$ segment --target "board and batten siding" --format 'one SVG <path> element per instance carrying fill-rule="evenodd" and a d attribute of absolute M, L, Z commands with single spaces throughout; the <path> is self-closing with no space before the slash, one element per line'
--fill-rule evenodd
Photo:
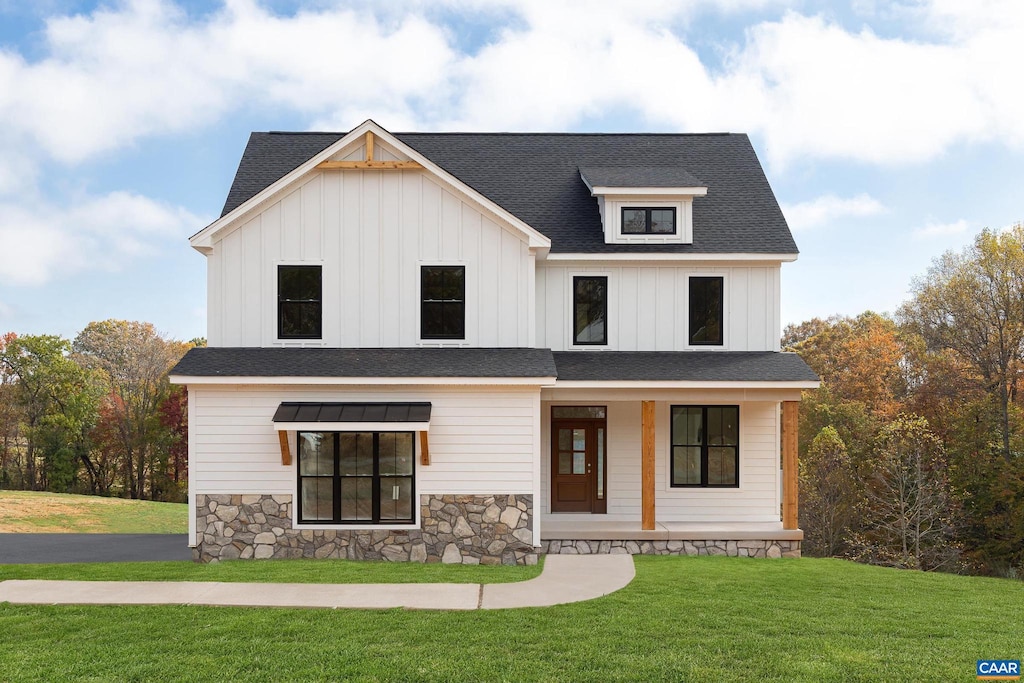
<path fill-rule="evenodd" d="M 779 427 L 777 402 L 740 402 L 740 488 L 671 488 L 670 483 L 670 405 L 684 405 L 683 401 L 657 401 L 655 408 L 656 435 L 655 504 L 657 521 L 704 523 L 731 522 L 780 522 L 779 471 Z M 590 405 L 607 405 L 607 515 L 602 517 L 610 521 L 638 521 L 641 517 L 641 403 L 637 401 L 607 401 L 593 400 Z M 542 465 L 541 470 L 542 512 L 550 515 L 551 422 L 551 403 L 544 401 L 542 405 Z M 561 404 L 582 405 L 579 401 Z"/>
<path fill-rule="evenodd" d="M 282 401 L 428 401 L 433 405 L 429 432 L 430 466 L 420 465 L 417 445 L 416 494 L 536 494 L 535 479 L 536 435 L 540 428 L 538 411 L 539 389 L 496 388 L 485 390 L 403 388 L 397 391 L 377 390 L 332 390 L 319 387 L 300 388 L 280 386 L 226 385 L 214 386 L 192 385 L 188 387 L 194 417 L 190 427 L 190 484 L 192 494 L 292 494 L 296 484 L 296 456 L 290 466 L 282 466 L 278 436 L 271 419 Z"/>
<path fill-rule="evenodd" d="M 565 265 L 540 262 L 537 268 L 536 345 L 558 351 L 573 348 L 572 330 L 573 276 L 603 275 L 608 277 L 608 345 L 604 347 L 586 346 L 585 350 L 652 351 L 677 351 L 689 349 L 739 351 L 780 351 L 781 320 L 780 303 L 780 266 L 734 266 L 724 267 L 632 265 L 628 266 L 587 264 Z M 688 278 L 692 276 L 722 276 L 724 280 L 725 345 L 721 347 L 688 346 Z"/>
<path fill-rule="evenodd" d="M 451 193 L 422 171 L 323 171 L 312 174 L 296 188 L 261 209 L 217 242 L 208 258 L 208 333 L 210 346 L 254 347 L 320 345 L 335 347 L 406 347 L 419 345 L 420 265 L 445 264 L 466 266 L 466 345 L 482 347 L 533 347 L 534 260 L 523 235 L 498 224 L 477 207 Z M 277 265 L 323 265 L 323 340 L 277 340 Z"/>

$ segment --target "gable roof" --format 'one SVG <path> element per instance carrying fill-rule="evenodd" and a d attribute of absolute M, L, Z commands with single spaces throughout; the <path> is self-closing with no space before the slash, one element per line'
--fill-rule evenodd
<path fill-rule="evenodd" d="M 485 197 L 551 239 L 551 253 L 604 253 L 729 254 L 733 253 L 794 254 L 799 252 L 747 135 L 740 134 L 395 133 L 395 137 Z M 708 187 L 707 195 L 693 201 L 693 244 L 606 244 L 597 203 L 581 177 L 580 168 L 628 167 L 664 170 L 664 175 L 677 175 L 682 171 Z M 225 215 L 343 137 L 348 133 L 312 133 L 254 132 L 250 136 L 221 215 Z"/>

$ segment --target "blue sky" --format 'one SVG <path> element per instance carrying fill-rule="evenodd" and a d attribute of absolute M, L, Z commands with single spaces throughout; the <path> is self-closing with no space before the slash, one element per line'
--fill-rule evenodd
<path fill-rule="evenodd" d="M 205 336 L 205 270 L 202 256 L 188 248 L 187 237 L 218 215 L 250 130 L 348 130 L 370 116 L 390 130 L 748 132 L 802 250 L 798 262 L 783 267 L 783 323 L 862 310 L 894 311 L 935 256 L 967 244 L 982 227 L 1002 228 L 1024 219 L 1024 105 L 1019 48 L 1024 41 L 1024 3 L 1012 0 L 823 3 L 780 0 L 617 1 L 491 0 L 399 0 L 391 2 L 145 0 L 97 3 L 54 0 L 0 2 L 0 332 L 75 334 L 90 321 L 111 318 L 146 320 L 177 339 Z"/>

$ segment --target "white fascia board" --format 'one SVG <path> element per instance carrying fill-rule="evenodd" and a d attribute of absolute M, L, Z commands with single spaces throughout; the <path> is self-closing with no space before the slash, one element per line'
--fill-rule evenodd
<path fill-rule="evenodd" d="M 556 377 L 317 377 L 295 376 L 195 376 L 169 375 L 170 383 L 186 385 L 334 385 L 357 386 L 411 386 L 438 385 L 529 386 L 536 387 L 553 385 Z"/>
<path fill-rule="evenodd" d="M 686 187 L 625 187 L 595 186 L 590 188 L 592 195 L 613 195 L 631 198 L 639 196 L 655 196 L 659 195 L 668 196 L 706 196 L 708 188 L 700 186 Z"/>
<path fill-rule="evenodd" d="M 612 380 L 608 381 L 556 380 L 554 388 L 617 389 L 728 389 L 732 390 L 757 389 L 797 389 L 802 390 L 819 388 L 820 382 L 813 381 L 663 381 L 638 381 Z"/>
<path fill-rule="evenodd" d="M 734 261 L 792 262 L 797 261 L 798 253 L 784 254 L 756 253 L 647 253 L 639 252 L 633 253 L 548 253 L 544 260 L 551 261 L 633 261 L 637 262 L 654 261 Z M 643 248 L 644 244 L 636 244 L 637 249 Z"/>
<path fill-rule="evenodd" d="M 314 170 L 318 164 L 329 159 L 340 150 L 360 140 L 367 132 L 371 132 L 418 163 L 445 183 L 481 206 L 501 220 L 525 234 L 530 248 L 545 250 L 550 248 L 551 242 L 546 236 L 464 183 L 394 136 L 370 118 L 349 133 L 224 216 L 218 219 L 191 237 L 190 244 L 199 251 L 211 248 L 213 236 L 221 230 L 239 220 L 296 180 Z"/>
<path fill-rule="evenodd" d="M 360 431 L 364 432 L 379 431 L 428 431 L 430 423 L 426 422 L 273 422 L 276 431 Z"/>

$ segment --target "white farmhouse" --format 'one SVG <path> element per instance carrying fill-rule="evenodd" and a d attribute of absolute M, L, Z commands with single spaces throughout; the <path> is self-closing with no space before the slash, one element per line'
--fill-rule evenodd
<path fill-rule="evenodd" d="M 188 387 L 190 537 L 196 558 L 337 557 L 495 564 L 532 563 L 543 552 L 696 553 L 762 556 L 798 555 L 803 532 L 797 527 L 796 422 L 801 390 L 817 386 L 817 378 L 798 356 L 780 352 L 780 267 L 797 258 L 797 247 L 746 135 L 392 133 L 369 120 L 348 133 L 253 133 L 219 218 L 189 240 L 208 260 L 208 348 L 192 349 L 172 372 L 172 380 Z"/>

